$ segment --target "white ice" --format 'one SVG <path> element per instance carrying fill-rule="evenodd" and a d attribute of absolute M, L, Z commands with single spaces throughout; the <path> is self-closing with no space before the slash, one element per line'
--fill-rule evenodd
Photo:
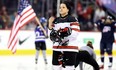
<path fill-rule="evenodd" d="M 19 56 L 13 55 L 11 56 L 0 56 L 0 70 L 52 70 L 52 56 L 47 56 L 48 62 L 48 63 L 46 66 L 44 63 L 43 56 L 41 55 L 38 60 L 38 64 L 35 64 L 35 55 L 30 55 L 32 56 L 28 55 L 23 56 L 25 55 Z M 106 57 L 105 60 L 105 69 L 103 70 L 108 70 L 108 66 L 107 68 L 108 64 L 108 60 L 109 62 L 108 57 Z M 84 64 L 84 70 L 92 70 L 92 67 L 86 64 Z M 116 57 L 114 57 L 114 59 L 113 66 L 111 70 L 116 70 Z M 98 55 L 97 60 L 97 61 L 100 65 L 100 59 Z M 76 70 L 79 70 L 79 68 L 76 68 Z"/>

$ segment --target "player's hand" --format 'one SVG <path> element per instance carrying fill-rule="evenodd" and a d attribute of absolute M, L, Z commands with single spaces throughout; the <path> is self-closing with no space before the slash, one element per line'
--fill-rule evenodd
<path fill-rule="evenodd" d="M 68 36 L 71 35 L 72 31 L 72 29 L 68 27 L 64 27 L 66 28 L 60 29 L 58 30 L 59 34 L 59 36 L 63 38 Z"/>
<path fill-rule="evenodd" d="M 47 38 L 48 38 L 48 34 L 47 36 L 44 37 Z"/>

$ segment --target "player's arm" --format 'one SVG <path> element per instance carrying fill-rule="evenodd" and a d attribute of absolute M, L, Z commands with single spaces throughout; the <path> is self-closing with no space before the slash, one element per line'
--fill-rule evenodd
<path fill-rule="evenodd" d="M 44 33 L 44 34 L 47 38 L 47 32 L 46 31 L 42 26 L 38 18 L 36 17 L 35 16 L 35 20 L 40 27 Z"/>
<path fill-rule="evenodd" d="M 104 21 L 104 19 L 100 20 L 99 20 L 95 22 L 95 26 L 100 26 Z"/>
<path fill-rule="evenodd" d="M 55 18 L 56 17 L 53 17 L 51 16 L 48 21 L 48 26 L 50 30 L 53 28 L 53 22 Z"/>
<path fill-rule="evenodd" d="M 77 36 L 80 31 L 80 26 L 78 20 L 75 18 L 71 19 L 75 21 L 71 22 L 70 26 L 72 30 L 71 36 L 75 37 L 76 36 Z"/>
<path fill-rule="evenodd" d="M 102 20 L 97 20 L 99 21 L 95 22 L 94 26 L 99 30 L 101 30 L 102 26 L 103 28 L 103 24 L 105 21 L 105 19 L 100 19 Z"/>

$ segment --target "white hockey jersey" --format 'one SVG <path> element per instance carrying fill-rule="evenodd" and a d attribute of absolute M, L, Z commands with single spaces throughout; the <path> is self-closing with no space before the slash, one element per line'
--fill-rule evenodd
<path fill-rule="evenodd" d="M 54 25 L 53 29 L 56 30 L 62 29 L 66 27 L 68 27 L 72 29 L 71 35 L 67 36 L 69 37 L 64 37 L 64 38 L 62 42 L 64 42 L 68 41 L 68 44 L 65 46 L 58 45 L 60 44 L 57 42 L 56 41 L 53 45 L 53 50 L 56 51 L 71 51 L 78 52 L 78 44 L 77 37 L 79 33 L 80 29 L 79 24 L 76 18 L 71 16 L 65 16 L 64 18 L 60 17 L 56 18 L 53 23 L 54 23 L 53 27 Z"/>

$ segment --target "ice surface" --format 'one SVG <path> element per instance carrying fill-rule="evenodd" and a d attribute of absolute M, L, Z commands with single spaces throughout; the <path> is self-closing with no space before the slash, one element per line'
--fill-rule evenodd
<path fill-rule="evenodd" d="M 52 56 L 47 56 L 48 62 L 48 63 L 46 66 L 43 59 L 43 56 L 41 55 L 38 60 L 38 64 L 35 64 L 35 55 L 30 55 L 26 56 L 28 55 L 23 56 L 25 55 L 19 56 L 14 55 L 16 56 L 11 55 L 13 56 L 0 56 L 0 70 L 52 70 Z M 84 70 L 93 70 L 92 67 L 86 64 L 84 64 Z M 109 62 L 108 57 L 106 57 L 105 60 L 105 69 L 103 70 L 108 70 L 108 66 L 107 68 L 108 64 L 108 60 Z M 116 70 L 116 57 L 114 57 L 114 60 L 112 70 Z M 99 56 L 97 56 L 97 60 L 100 65 L 100 60 Z M 76 68 L 76 70 L 79 70 L 79 68 Z"/>

